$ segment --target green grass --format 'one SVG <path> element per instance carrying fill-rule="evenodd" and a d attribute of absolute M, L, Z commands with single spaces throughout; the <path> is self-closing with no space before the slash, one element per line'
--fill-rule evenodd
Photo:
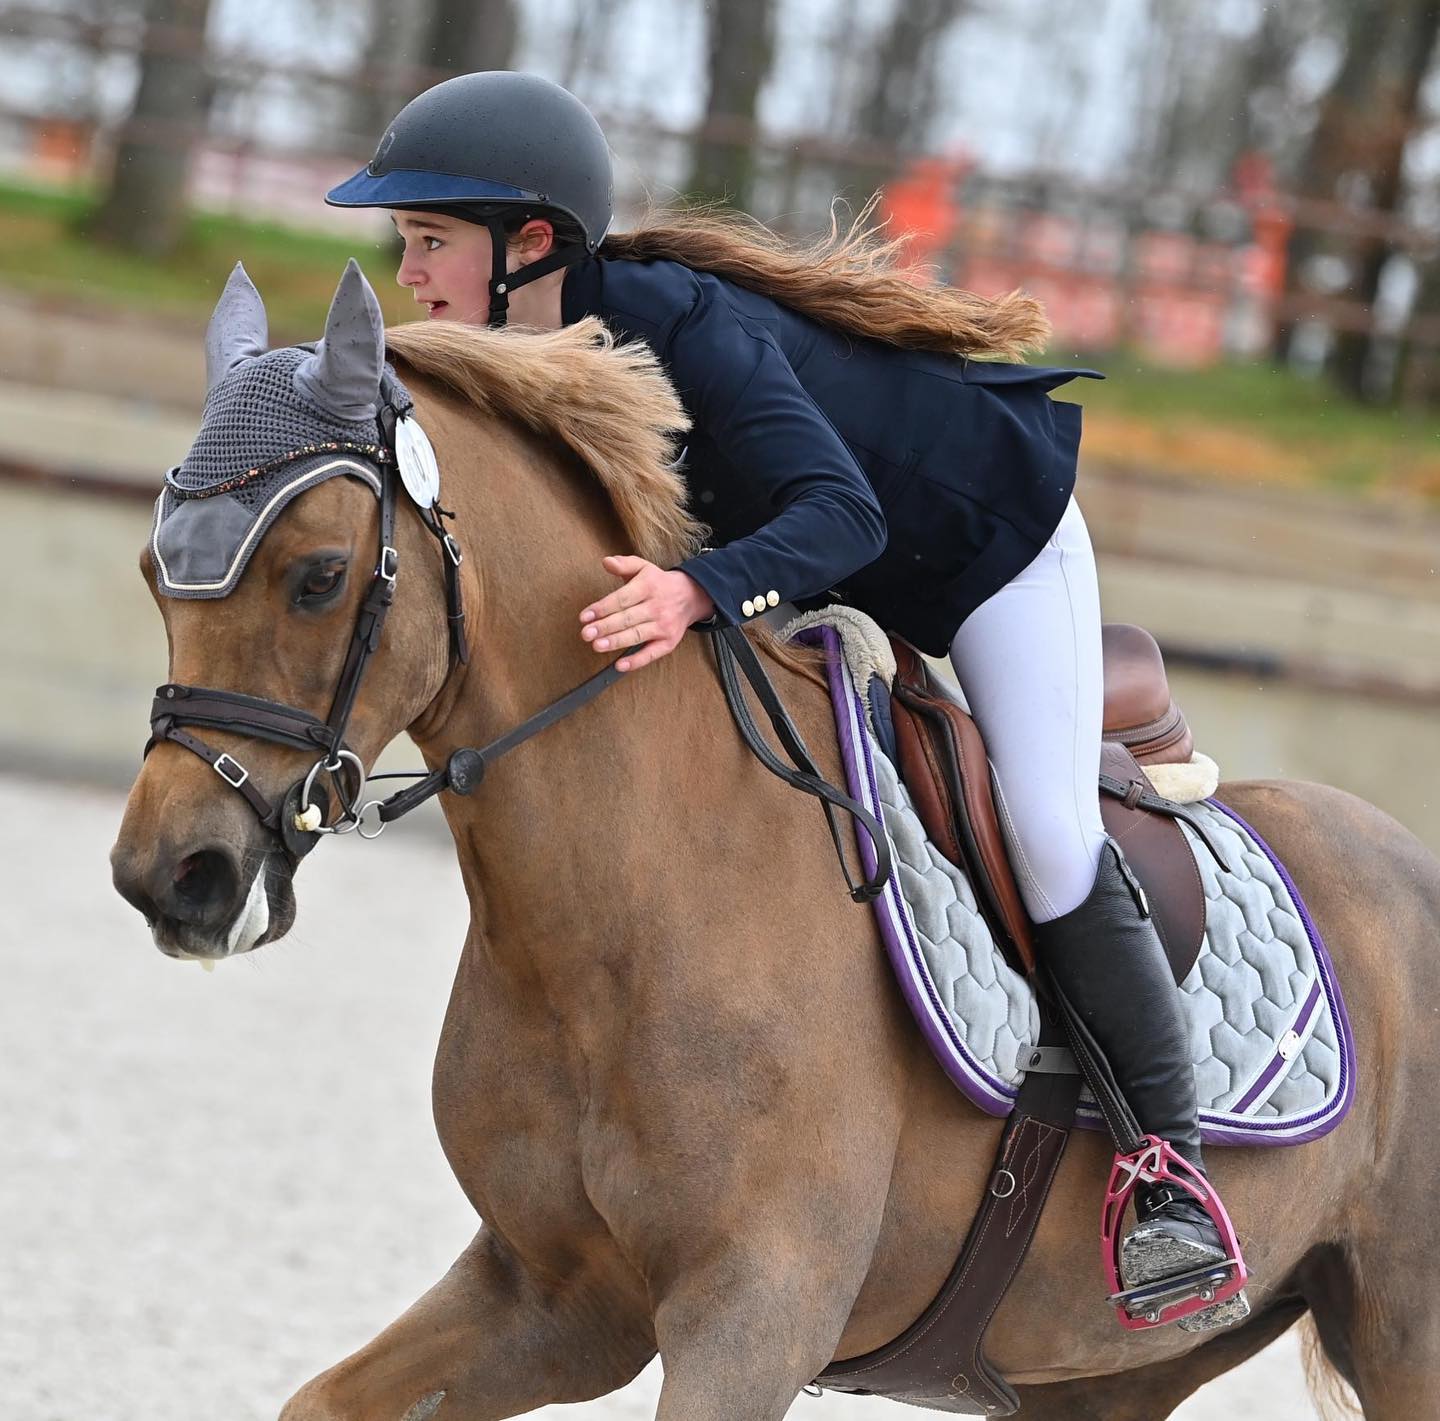
<path fill-rule="evenodd" d="M 1205 420 L 1262 431 L 1279 440 L 1352 439 L 1428 443 L 1440 451 L 1440 415 L 1362 405 L 1339 393 L 1325 381 L 1281 369 L 1265 361 L 1234 361 L 1197 371 L 1157 368 L 1126 352 L 1095 357 L 1093 365 L 1108 375 L 1104 382 L 1082 381 L 1065 388 L 1065 397 L 1080 399 L 1089 409 L 1162 421 L 1177 418 Z"/>
<path fill-rule="evenodd" d="M 49 191 L 0 183 L 0 283 L 67 302 L 147 311 L 161 317 L 205 321 L 234 262 L 241 260 L 265 298 L 274 334 L 286 338 L 309 338 L 317 334 L 345 261 L 354 255 L 379 293 L 389 320 L 413 319 L 413 301 L 394 285 L 394 249 L 388 241 L 351 240 L 205 213 L 192 218 L 182 248 L 164 263 L 99 243 L 86 236 L 86 226 L 96 203 L 89 193 L 74 191 Z"/>
<path fill-rule="evenodd" d="M 1104 382 L 1078 381 L 1064 389 L 1063 397 L 1080 399 L 1086 407 L 1086 448 L 1109 462 L 1157 471 L 1260 483 L 1316 486 L 1347 492 L 1420 494 L 1440 498 L 1440 413 L 1369 406 L 1347 399 L 1322 379 L 1310 378 L 1261 362 L 1233 362 L 1192 371 L 1157 368 L 1126 354 L 1113 354 L 1095 364 L 1110 377 Z"/>

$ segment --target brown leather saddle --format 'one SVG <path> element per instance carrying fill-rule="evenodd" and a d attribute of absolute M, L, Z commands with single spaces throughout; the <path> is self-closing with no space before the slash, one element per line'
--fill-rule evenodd
<path fill-rule="evenodd" d="M 1157 796 L 1141 769 L 1142 764 L 1188 762 L 1194 741 L 1182 712 L 1172 699 L 1160 649 L 1151 634 L 1133 625 L 1109 624 L 1103 628 L 1105 697 L 1100 781 L 1102 818 L 1143 884 L 1178 984 L 1198 958 L 1205 926 L 1205 900 L 1200 872 L 1176 820 L 1186 819 L 1204 836 L 1185 808 Z M 1033 930 L 1012 870 L 983 738 L 978 725 L 914 648 L 899 638 L 891 638 L 898 668 L 891 706 L 900 771 L 920 820 L 935 846 L 969 877 L 990 930 L 1017 971 L 1034 972 Z"/>

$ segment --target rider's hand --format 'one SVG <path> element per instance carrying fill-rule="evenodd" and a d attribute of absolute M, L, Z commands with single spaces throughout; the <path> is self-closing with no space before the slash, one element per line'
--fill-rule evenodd
<path fill-rule="evenodd" d="M 638 653 L 623 657 L 616 664 L 621 672 L 638 669 L 673 651 L 691 624 L 713 615 L 715 608 L 709 594 L 684 572 L 664 570 L 637 556 L 608 556 L 603 559 L 604 570 L 624 580 L 624 586 L 581 611 L 582 636 L 599 654 L 643 645 Z"/>

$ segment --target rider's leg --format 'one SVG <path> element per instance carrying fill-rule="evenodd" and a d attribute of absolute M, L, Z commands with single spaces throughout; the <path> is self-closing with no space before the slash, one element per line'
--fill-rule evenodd
<path fill-rule="evenodd" d="M 1103 671 L 1098 586 L 1088 530 L 1073 498 L 1058 528 L 1037 559 L 968 618 L 952 642 L 951 658 L 989 750 L 1018 880 L 1045 964 L 1089 1026 L 1110 1062 L 1142 1129 L 1165 1139 L 1192 1164 L 1202 1168 L 1193 1065 L 1177 988 L 1156 930 L 1129 881 L 1118 846 L 1108 839 L 1100 814 L 1097 787 L 1103 714 Z M 1143 1223 L 1127 1241 L 1127 1260 L 1148 1252 L 1155 1277 L 1201 1265 L 1220 1251 L 1220 1238 L 1206 1215 L 1186 1197 L 1148 1190 L 1136 1202 Z"/>

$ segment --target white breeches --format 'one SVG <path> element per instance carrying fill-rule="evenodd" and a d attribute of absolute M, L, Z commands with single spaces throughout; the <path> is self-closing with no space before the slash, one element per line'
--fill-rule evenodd
<path fill-rule="evenodd" d="M 951 643 L 951 660 L 973 715 L 983 732 L 1000 798 L 998 807 L 1021 893 L 1033 922 L 1049 921 L 1079 906 L 1093 886 L 1106 833 L 1099 813 L 1098 784 L 1103 708 L 1103 670 L 1098 585 L 1093 551 L 1084 518 L 1073 497 L 1056 531 L 1032 563 L 968 617 Z"/>

